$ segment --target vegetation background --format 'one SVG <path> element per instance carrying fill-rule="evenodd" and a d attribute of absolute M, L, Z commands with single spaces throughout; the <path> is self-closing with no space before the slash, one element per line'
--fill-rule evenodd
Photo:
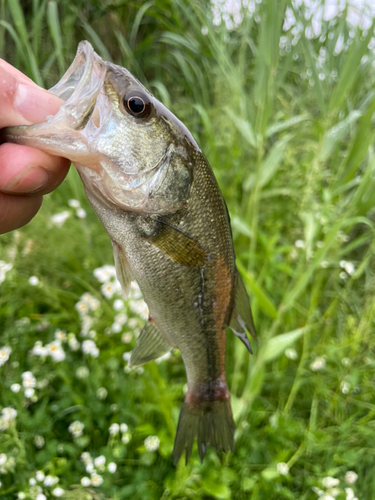
<path fill-rule="evenodd" d="M 238 265 L 248 289 L 259 335 L 259 345 L 251 358 L 241 343 L 228 333 L 227 370 L 237 428 L 235 453 L 220 458 L 211 450 L 202 465 L 195 454 L 186 467 L 182 460 L 176 470 L 171 464 L 171 451 L 186 378 L 179 353 L 132 373 L 125 369 L 127 354 L 135 345 L 135 333 L 142 327 L 143 306 L 134 288 L 133 299 L 122 304 L 111 273 L 113 261 L 110 242 L 87 202 L 74 168 L 58 190 L 45 198 L 42 210 L 28 226 L 0 238 L 0 498 L 118 499 L 326 499 L 368 500 L 375 497 L 375 364 L 374 303 L 375 89 L 374 21 L 371 16 L 344 5 L 332 17 L 323 1 L 307 3 L 273 0 L 229 4 L 175 0 L 128 1 L 122 0 L 29 1 L 0 0 L 0 56 L 47 88 L 56 83 L 72 60 L 79 40 L 88 39 L 103 58 L 127 67 L 187 125 L 199 142 L 216 174 L 231 215 Z"/>

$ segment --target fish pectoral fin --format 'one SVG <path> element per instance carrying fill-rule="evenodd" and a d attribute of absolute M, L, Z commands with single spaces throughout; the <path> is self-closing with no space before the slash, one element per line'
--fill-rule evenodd
<path fill-rule="evenodd" d="M 166 222 L 160 219 L 156 231 L 146 239 L 159 249 L 174 261 L 182 265 L 189 267 L 200 265 L 204 265 L 207 255 L 203 249 L 199 246 L 197 242 L 185 234 L 179 229 L 166 223 Z"/>
<path fill-rule="evenodd" d="M 117 278 L 120 283 L 122 288 L 122 292 L 125 297 L 128 297 L 128 295 L 132 278 L 129 265 L 126 257 L 122 249 L 116 242 L 112 241 L 113 248 L 114 254 L 114 258 L 116 273 Z"/>
<path fill-rule="evenodd" d="M 131 368 L 139 366 L 156 359 L 171 351 L 173 347 L 164 337 L 160 332 L 152 319 L 145 326 L 138 337 L 136 345 L 131 355 L 128 365 Z"/>
<path fill-rule="evenodd" d="M 238 270 L 236 270 L 236 279 L 235 302 L 230 321 L 229 326 L 233 332 L 246 346 L 250 353 L 252 353 L 252 349 L 250 343 L 246 330 L 248 331 L 257 343 L 257 337 L 254 323 L 251 310 L 249 298 Z"/>

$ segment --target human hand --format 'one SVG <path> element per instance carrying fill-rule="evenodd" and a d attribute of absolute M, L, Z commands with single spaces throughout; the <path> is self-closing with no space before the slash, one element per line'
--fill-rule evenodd
<path fill-rule="evenodd" d="M 39 150 L 26 146 L 5 143 L 0 146 L 0 234 L 16 229 L 28 223 L 35 215 L 41 206 L 43 195 L 52 191 L 60 184 L 67 174 L 70 162 L 66 159 L 52 156 Z M 38 86 L 31 80 L 0 58 L 0 129 L 7 126 L 26 125 L 45 121 L 45 116 L 56 114 L 63 101 Z"/>

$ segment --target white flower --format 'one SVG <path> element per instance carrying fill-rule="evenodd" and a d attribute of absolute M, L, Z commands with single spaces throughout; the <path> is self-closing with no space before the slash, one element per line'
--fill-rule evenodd
<path fill-rule="evenodd" d="M 107 298 L 110 299 L 114 296 L 113 295 L 121 291 L 121 286 L 119 282 L 117 281 L 111 281 L 103 284 L 101 287 L 102 294 Z"/>
<path fill-rule="evenodd" d="M 124 352 L 122 356 L 124 361 L 127 362 L 130 360 L 132 353 L 130 352 Z"/>
<path fill-rule="evenodd" d="M 88 334 L 93 323 L 93 319 L 90 317 L 86 315 L 82 316 L 84 317 L 81 317 L 82 324 L 81 325 L 81 335 L 84 336 Z"/>
<path fill-rule="evenodd" d="M 7 455 L 5 453 L 1 453 L 0 456 L 0 466 L 4 465 L 6 463 L 7 459 Z"/>
<path fill-rule="evenodd" d="M 64 489 L 60 488 L 62 487 L 58 487 L 56 488 L 52 491 L 52 495 L 56 497 L 61 497 L 64 493 Z"/>
<path fill-rule="evenodd" d="M 328 476 L 329 477 L 324 477 L 322 480 L 322 485 L 326 488 L 332 488 L 338 486 L 340 481 L 339 480 L 339 479 Z"/>
<path fill-rule="evenodd" d="M 325 269 L 326 268 L 328 268 L 329 264 L 329 262 L 325 260 L 321 262 L 320 266 Z"/>
<path fill-rule="evenodd" d="M 68 205 L 73 208 L 79 208 L 80 206 L 80 202 L 78 200 L 74 199 L 70 199 L 68 202 Z"/>
<path fill-rule="evenodd" d="M 60 341 L 56 340 L 45 346 L 48 355 L 50 355 L 54 361 L 59 362 L 63 361 L 65 358 L 65 353 L 62 347 Z"/>
<path fill-rule="evenodd" d="M 131 436 L 130 432 L 125 432 L 122 436 L 122 443 L 124 444 L 128 444 L 130 442 Z"/>
<path fill-rule="evenodd" d="M 355 266 L 350 262 L 346 262 L 345 266 L 344 267 L 345 271 L 350 275 L 353 275 L 355 271 Z"/>
<path fill-rule="evenodd" d="M 128 321 L 128 319 L 127 315 L 123 313 L 120 313 L 116 315 L 114 319 L 116 320 L 114 321 L 122 326 Z"/>
<path fill-rule="evenodd" d="M 37 493 L 36 500 L 47 500 L 47 498 L 43 493 L 39 493 L 38 495 Z"/>
<path fill-rule="evenodd" d="M 84 425 L 82 422 L 78 421 L 74 421 L 74 422 L 70 424 L 68 428 L 73 437 L 80 437 L 83 433 Z"/>
<path fill-rule="evenodd" d="M 149 436 L 145 439 L 144 443 L 146 450 L 151 452 L 155 451 L 159 448 L 160 442 L 159 438 L 156 436 Z"/>
<path fill-rule="evenodd" d="M 67 337 L 67 335 L 65 331 L 58 329 L 56 330 L 55 331 L 55 339 L 60 342 L 62 342 L 66 341 Z"/>
<path fill-rule="evenodd" d="M 345 482 L 348 484 L 353 484 L 357 481 L 358 477 L 358 475 L 353 471 L 348 471 L 345 476 Z"/>
<path fill-rule="evenodd" d="M 108 471 L 112 474 L 116 473 L 117 467 L 116 463 L 112 462 L 111 461 L 108 465 Z"/>
<path fill-rule="evenodd" d="M 82 343 L 82 351 L 86 354 L 90 355 L 94 358 L 97 358 L 99 355 L 99 350 L 93 340 L 84 340 Z"/>
<path fill-rule="evenodd" d="M 287 348 L 284 352 L 285 356 L 290 359 L 292 360 L 296 360 L 298 357 L 297 351 L 295 349 L 291 348 Z"/>
<path fill-rule="evenodd" d="M 104 467 L 104 466 L 106 462 L 106 457 L 104 455 L 100 455 L 94 459 L 94 463 L 95 467 Z"/>
<path fill-rule="evenodd" d="M 83 452 L 80 457 L 82 461 L 85 465 L 92 462 L 92 458 L 89 452 Z"/>
<path fill-rule="evenodd" d="M 124 433 L 128 431 L 128 425 L 126 423 L 122 423 L 120 427 L 121 432 Z"/>
<path fill-rule="evenodd" d="M 49 475 L 47 475 L 44 480 L 44 486 L 48 486 L 49 487 L 53 486 L 59 482 L 59 478 L 55 476 Z"/>
<path fill-rule="evenodd" d="M 37 471 L 36 474 L 36 480 L 40 482 L 44 481 L 45 477 L 45 474 L 41 471 Z"/>
<path fill-rule="evenodd" d="M 343 381 L 340 386 L 342 394 L 348 394 L 350 390 L 350 385 L 348 381 Z"/>
<path fill-rule="evenodd" d="M 91 475 L 94 471 L 94 466 L 93 462 L 90 462 L 86 464 L 86 472 L 90 473 Z"/>
<path fill-rule="evenodd" d="M 149 316 L 149 310 L 147 304 L 143 301 L 145 300 L 142 299 L 138 300 L 130 301 L 129 304 L 130 309 L 136 314 L 137 314 L 143 319 L 147 320 Z"/>
<path fill-rule="evenodd" d="M 8 429 L 13 422 L 14 422 L 17 415 L 17 411 L 14 409 L 10 407 L 6 407 L 2 409 L 0 419 L 0 431 Z"/>
<path fill-rule="evenodd" d="M 74 334 L 69 334 L 68 343 L 69 348 L 73 351 L 78 351 L 81 345 Z"/>
<path fill-rule="evenodd" d="M 27 388 L 29 387 L 33 387 L 33 389 L 36 385 L 36 380 L 32 372 L 28 371 L 23 373 L 22 372 L 21 378 L 23 379 L 22 382 L 23 387 Z"/>
<path fill-rule="evenodd" d="M 339 264 L 340 267 L 344 269 L 347 263 L 345 260 L 341 260 Z"/>
<path fill-rule="evenodd" d="M 310 364 L 310 369 L 313 371 L 318 371 L 324 369 L 326 365 L 326 361 L 324 358 L 320 357 L 316 357 L 314 361 Z"/>
<path fill-rule="evenodd" d="M 6 273 L 12 269 L 13 265 L 14 264 L 9 263 L 5 263 L 7 262 L 0 260 L 0 283 L 2 283 L 5 279 Z"/>
<path fill-rule="evenodd" d="M 282 475 L 287 475 L 289 472 L 289 468 L 287 464 L 283 462 L 281 462 L 277 464 L 277 472 Z"/>
<path fill-rule="evenodd" d="M 52 224 L 56 226 L 57 227 L 61 227 L 65 222 L 70 215 L 70 212 L 68 211 L 63 211 L 52 216 L 50 220 L 51 220 Z"/>
<path fill-rule="evenodd" d="M 81 299 L 79 303 L 83 303 L 87 305 L 89 309 L 93 310 L 93 311 L 97 310 L 100 305 L 100 304 L 99 300 L 94 297 L 89 293 L 84 293 L 81 297 Z"/>
<path fill-rule="evenodd" d="M 129 295 L 129 299 L 132 300 L 138 300 L 142 298 L 142 293 L 137 283 L 133 281 L 132 281 L 130 286 Z"/>
<path fill-rule="evenodd" d="M 86 314 L 89 310 L 89 307 L 87 303 L 83 301 L 80 301 L 75 304 L 75 308 L 77 311 L 81 316 Z"/>
<path fill-rule="evenodd" d="M 349 367 L 351 364 L 351 359 L 347 357 L 344 357 L 341 361 L 344 366 Z"/>
<path fill-rule="evenodd" d="M 0 349 L 0 367 L 4 365 L 7 362 L 12 351 L 11 347 L 5 346 L 1 348 Z"/>
<path fill-rule="evenodd" d="M 99 475 L 95 473 L 91 475 L 91 485 L 95 487 L 97 487 L 101 485 L 103 481 L 103 478 Z"/>
<path fill-rule="evenodd" d="M 302 240 L 296 240 L 295 243 L 295 247 L 298 248 L 305 248 L 305 242 Z"/>
<path fill-rule="evenodd" d="M 121 310 L 124 306 L 124 302 L 120 299 L 116 299 L 113 304 L 113 309 L 117 311 Z"/>
<path fill-rule="evenodd" d="M 23 492 L 19 492 L 18 495 L 18 499 L 20 500 L 24 500 L 26 498 L 26 494 Z"/>
<path fill-rule="evenodd" d="M 334 498 L 337 498 L 335 497 L 339 496 L 341 490 L 337 488 L 329 488 L 326 493 L 328 495 Z"/>
<path fill-rule="evenodd" d="M 80 218 L 86 218 L 86 211 L 82 208 L 77 208 L 76 213 L 77 217 Z"/>
<path fill-rule="evenodd" d="M 117 435 L 119 433 L 120 427 L 118 423 L 115 423 L 111 424 L 108 430 L 110 435 Z"/>
<path fill-rule="evenodd" d="M 38 277 L 34 276 L 31 276 L 28 281 L 30 285 L 35 286 L 37 286 L 39 284 L 39 280 Z"/>
<path fill-rule="evenodd" d="M 36 435 L 33 440 L 33 442 L 36 448 L 40 449 L 44 446 L 45 442 L 44 436 Z"/>
<path fill-rule="evenodd" d="M 35 393 L 35 392 L 34 388 L 26 388 L 24 392 L 25 397 L 29 399 L 33 397 Z"/>
<path fill-rule="evenodd" d="M 86 366 L 82 366 L 78 368 L 77 367 L 76 373 L 76 377 L 80 379 L 84 379 L 88 377 L 90 373 L 88 368 Z"/>
<path fill-rule="evenodd" d="M 29 479 L 29 483 L 31 486 L 35 486 L 36 484 L 36 480 L 35 478 L 31 478 Z"/>
<path fill-rule="evenodd" d="M 121 332 L 122 328 L 122 325 L 120 323 L 114 322 L 112 325 L 112 331 L 113 333 L 117 333 Z"/>
<path fill-rule="evenodd" d="M 90 486 L 91 482 L 89 478 L 87 477 L 82 477 L 80 483 L 81 481 L 81 485 L 85 487 Z"/>
<path fill-rule="evenodd" d="M 44 357 L 47 356 L 48 353 L 46 347 L 44 347 L 41 341 L 36 341 L 31 351 L 31 354 L 38 356 Z"/>
<path fill-rule="evenodd" d="M 346 500 L 358 500 L 355 497 L 355 496 L 354 492 L 352 488 L 345 488 L 346 496 Z"/>
<path fill-rule="evenodd" d="M 99 268 L 96 268 L 93 272 L 94 275 L 100 283 L 106 283 L 116 276 L 116 271 L 114 266 L 106 265 Z"/>
<path fill-rule="evenodd" d="M 123 333 L 121 337 L 121 341 L 126 344 L 130 343 L 132 339 L 132 334 L 128 332 L 127 333 Z"/>
<path fill-rule="evenodd" d="M 96 395 L 99 400 L 103 400 L 107 398 L 108 393 L 107 389 L 103 387 L 101 387 L 96 391 Z"/>

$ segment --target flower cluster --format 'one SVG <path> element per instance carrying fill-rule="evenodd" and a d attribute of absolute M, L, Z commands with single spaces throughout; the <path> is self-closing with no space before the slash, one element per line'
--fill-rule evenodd
<path fill-rule="evenodd" d="M 83 336 L 94 336 L 91 329 L 94 323 L 94 318 L 93 313 L 99 309 L 100 305 L 100 301 L 94 297 L 89 293 L 84 293 L 81 297 L 79 301 L 75 304 L 75 308 L 79 314 L 81 322 L 81 330 L 80 334 Z"/>
<path fill-rule="evenodd" d="M 311 489 L 318 495 L 319 500 L 335 500 L 335 498 L 341 496 L 344 492 L 340 486 L 340 481 L 338 478 L 327 476 L 322 479 L 321 483 L 324 489 L 324 490 L 315 486 Z M 353 471 L 348 471 L 345 476 L 345 484 L 354 484 L 358 478 L 357 474 Z M 345 500 L 358 500 L 354 493 L 353 489 L 349 487 L 345 487 Z"/>
<path fill-rule="evenodd" d="M 115 423 L 111 424 L 108 430 L 110 435 L 113 437 L 119 436 L 121 432 L 121 440 L 123 444 L 128 444 L 131 439 L 132 436 L 127 424 L 123 423 L 119 424 L 118 423 Z"/>
<path fill-rule="evenodd" d="M 64 350 L 62 346 L 62 342 L 65 342 L 67 338 L 66 333 L 60 330 L 56 330 L 55 335 L 55 340 L 50 343 L 45 345 L 40 341 L 36 341 L 32 350 L 31 349 L 31 354 L 36 356 L 45 357 L 50 357 L 56 362 L 60 362 L 64 360 L 66 356 Z"/>
<path fill-rule="evenodd" d="M 4 453 L 0 453 L 0 474 L 4 475 L 12 471 L 14 471 L 15 465 L 15 460 L 13 457 L 9 457 Z"/>
<path fill-rule="evenodd" d="M 114 474 L 117 469 L 117 464 L 114 462 L 109 462 L 106 466 L 106 457 L 103 455 L 93 458 L 89 452 L 83 452 L 81 455 L 81 460 L 85 467 L 86 473 L 90 474 L 90 477 L 86 476 L 82 477 L 80 483 L 85 487 L 92 486 L 96 487 L 100 486 L 103 482 L 102 474 L 107 470 L 110 474 Z"/>
<path fill-rule="evenodd" d="M 7 429 L 14 423 L 17 416 L 17 412 L 14 408 L 10 407 L 6 407 L 4 408 L 3 408 L 0 414 L 0 431 L 3 431 Z"/>
<path fill-rule="evenodd" d="M 315 372 L 324 369 L 326 365 L 326 361 L 324 357 L 316 357 L 314 361 L 310 364 L 310 369 Z"/>

